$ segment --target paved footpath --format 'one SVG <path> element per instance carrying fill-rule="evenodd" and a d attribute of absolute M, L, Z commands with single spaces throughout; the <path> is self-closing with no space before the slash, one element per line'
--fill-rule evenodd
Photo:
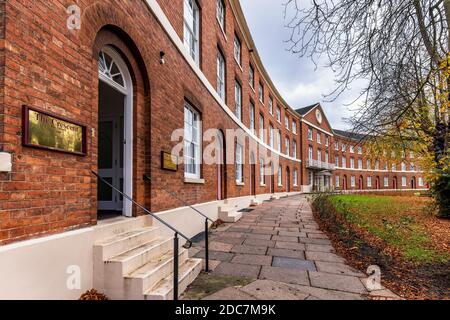
<path fill-rule="evenodd" d="M 336 254 L 329 239 L 319 228 L 314 219 L 311 208 L 305 196 L 297 196 L 264 203 L 248 213 L 237 223 L 222 225 L 210 234 L 210 266 L 213 271 L 208 277 L 230 276 L 248 279 L 247 285 L 227 287 L 205 298 L 215 300 L 300 300 L 335 299 L 344 300 L 365 299 L 370 296 L 381 299 L 394 299 L 399 298 L 388 290 L 383 288 L 375 291 L 369 291 L 366 286 L 367 276 L 347 265 L 344 259 Z M 199 242 L 191 250 L 190 254 L 204 259 L 203 242 Z"/>

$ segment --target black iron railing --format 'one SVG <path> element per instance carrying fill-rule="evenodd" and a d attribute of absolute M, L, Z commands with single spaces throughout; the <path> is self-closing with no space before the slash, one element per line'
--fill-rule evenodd
<path fill-rule="evenodd" d="M 126 199 L 130 201 L 139 208 L 152 217 L 174 232 L 174 255 L 173 288 L 173 294 L 174 300 L 178 300 L 179 270 L 179 235 L 187 241 L 187 246 L 184 247 L 188 249 L 192 246 L 192 240 L 186 236 L 181 232 L 150 211 L 142 205 L 138 203 L 131 197 L 121 191 L 103 178 L 96 172 L 92 170 L 92 174 L 94 175 L 102 182 L 124 197 Z"/>
<path fill-rule="evenodd" d="M 209 272 L 209 225 L 208 221 L 214 223 L 215 221 L 211 219 L 203 213 L 191 205 L 188 204 L 175 193 L 161 185 L 157 186 L 162 189 L 176 199 L 185 206 L 190 208 L 204 218 L 205 218 L 205 268 L 205 272 Z M 144 180 L 147 181 L 152 181 L 152 178 L 148 175 L 144 175 Z"/>

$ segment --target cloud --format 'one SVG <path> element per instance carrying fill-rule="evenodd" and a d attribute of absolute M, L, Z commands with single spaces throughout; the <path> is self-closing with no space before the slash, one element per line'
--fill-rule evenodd
<path fill-rule="evenodd" d="M 265 67 L 279 91 L 287 102 L 294 108 L 298 108 L 318 102 L 322 104 L 333 127 L 341 129 L 349 129 L 348 125 L 344 120 L 353 114 L 357 104 L 348 105 L 358 98 L 360 92 L 364 85 L 363 81 L 354 82 L 351 89 L 344 92 L 336 101 L 328 102 L 324 96 L 331 93 L 336 87 L 334 80 L 335 76 L 331 68 L 325 66 L 327 61 L 319 61 L 317 68 L 310 58 L 300 58 L 288 51 L 288 46 L 286 42 L 289 37 L 290 30 L 285 27 L 284 12 L 283 4 L 286 0 L 241 0 L 241 4 L 257 48 Z"/>

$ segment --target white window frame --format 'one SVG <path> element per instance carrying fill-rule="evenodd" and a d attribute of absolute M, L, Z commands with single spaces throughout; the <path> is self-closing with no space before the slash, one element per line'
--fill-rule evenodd
<path fill-rule="evenodd" d="M 292 126 L 292 132 L 295 134 L 297 134 L 297 122 L 294 120 L 293 119 Z"/>
<path fill-rule="evenodd" d="M 321 132 L 317 131 L 316 135 L 316 139 L 318 144 L 321 144 Z"/>
<path fill-rule="evenodd" d="M 243 172 L 244 163 L 243 158 L 244 158 L 243 147 L 241 144 L 237 143 L 235 153 L 236 151 L 235 160 L 235 169 L 236 175 L 235 180 L 236 178 L 236 183 L 242 184 L 244 182 L 243 179 L 244 179 Z"/>
<path fill-rule="evenodd" d="M 277 178 L 278 182 L 278 186 L 281 187 L 283 184 L 282 170 L 282 166 L 280 165 L 278 169 L 278 173 L 277 177 L 278 179 Z"/>
<path fill-rule="evenodd" d="M 335 177 L 335 187 L 339 188 L 340 186 L 340 176 L 338 175 L 336 176 Z"/>
<path fill-rule="evenodd" d="M 236 79 L 235 84 L 235 114 L 237 118 L 241 121 L 242 121 L 242 88 L 239 82 Z"/>
<path fill-rule="evenodd" d="M 299 158 L 297 156 L 297 143 L 294 139 L 293 144 L 293 153 L 292 155 L 294 159 L 295 159 Z"/>
<path fill-rule="evenodd" d="M 287 137 L 285 137 L 285 154 L 289 156 L 290 152 L 290 139 Z"/>
<path fill-rule="evenodd" d="M 276 112 L 276 118 L 279 123 L 281 123 L 281 108 L 278 106 L 277 105 Z"/>
<path fill-rule="evenodd" d="M 389 187 L 389 178 L 385 176 L 384 179 L 384 186 L 385 188 Z"/>
<path fill-rule="evenodd" d="M 419 187 L 423 187 L 424 185 L 424 179 L 421 177 L 418 178 L 418 183 Z"/>
<path fill-rule="evenodd" d="M 219 25 L 224 33 L 225 31 L 225 14 L 226 16 L 225 9 L 225 4 L 223 0 L 217 0 L 216 18 L 219 23 Z"/>
<path fill-rule="evenodd" d="M 356 177 L 355 176 L 351 176 L 351 186 L 352 188 L 356 187 Z"/>
<path fill-rule="evenodd" d="M 269 99 L 268 106 L 269 112 L 272 116 L 273 114 L 273 98 L 270 96 L 269 95 Z"/>
<path fill-rule="evenodd" d="M 360 146 L 358 146 L 358 154 L 362 155 L 363 151 L 362 153 L 362 147 Z"/>
<path fill-rule="evenodd" d="M 272 124 L 270 124 L 269 127 L 269 146 L 272 148 L 274 148 L 274 128 Z"/>
<path fill-rule="evenodd" d="M 349 149 L 350 153 L 352 153 L 353 155 L 354 151 L 354 146 L 352 145 L 350 145 L 350 151 Z"/>
<path fill-rule="evenodd" d="M 358 159 L 358 169 L 361 170 L 363 169 L 363 160 L 362 159 Z"/>
<path fill-rule="evenodd" d="M 259 101 L 262 103 L 264 103 L 264 86 L 262 82 L 259 82 L 258 95 Z"/>
<path fill-rule="evenodd" d="M 184 135 L 184 148 L 185 170 L 185 177 L 187 178 L 200 179 L 201 175 L 201 156 L 202 152 L 201 131 L 201 116 L 199 112 L 195 109 L 187 102 L 185 102 Z M 194 161 L 193 168 L 193 172 L 189 172 L 187 165 L 188 164 L 187 157 Z M 192 144 L 194 153 L 193 156 L 187 156 L 187 152 L 188 144 Z"/>
<path fill-rule="evenodd" d="M 298 186 L 298 170 L 296 169 L 294 169 L 293 176 L 293 186 L 296 187 Z"/>
<path fill-rule="evenodd" d="M 282 151 L 282 143 L 281 134 L 280 130 L 277 130 L 277 134 L 278 152 L 281 153 Z"/>
<path fill-rule="evenodd" d="M 260 158 L 260 170 L 259 174 L 260 176 L 259 178 L 260 186 L 264 186 L 265 184 L 265 169 L 264 158 Z"/>
<path fill-rule="evenodd" d="M 342 158 L 342 168 L 347 168 L 347 159 L 344 155 Z"/>
<path fill-rule="evenodd" d="M 249 83 L 252 89 L 254 89 L 255 83 L 255 72 L 254 68 L 252 64 L 249 64 Z"/>
<path fill-rule="evenodd" d="M 255 126 L 255 107 L 252 101 L 250 101 L 249 109 L 250 123 L 250 129 L 253 134 L 255 134 L 256 127 Z"/>
<path fill-rule="evenodd" d="M 234 58 L 236 62 L 237 62 L 239 66 L 241 66 L 242 60 L 242 45 L 240 39 L 235 34 L 234 45 Z"/>
<path fill-rule="evenodd" d="M 226 74 L 225 59 L 223 55 L 220 50 L 218 50 L 217 55 L 217 92 L 220 98 L 224 101 L 225 101 L 226 91 Z"/>
<path fill-rule="evenodd" d="M 265 122 L 264 116 L 261 112 L 260 114 L 259 121 L 259 139 L 264 142 L 265 142 L 264 129 L 264 120 Z"/>
<path fill-rule="evenodd" d="M 355 160 L 352 156 L 350 159 L 350 167 L 351 169 L 355 169 Z"/>
<path fill-rule="evenodd" d="M 199 8 L 195 0 L 184 0 L 184 12 L 183 16 L 184 26 L 184 43 L 191 56 L 194 60 L 197 65 L 201 64 L 200 63 L 200 13 Z M 188 36 L 192 38 L 190 40 Z"/>
<path fill-rule="evenodd" d="M 285 115 L 285 126 L 286 130 L 290 131 L 288 130 L 290 130 L 290 126 L 289 119 L 288 115 Z"/>
<path fill-rule="evenodd" d="M 312 128 L 308 128 L 308 134 L 307 132 L 308 138 L 309 141 L 313 141 L 313 130 Z"/>
<path fill-rule="evenodd" d="M 407 187 L 407 177 L 406 176 L 402 176 L 402 187 Z"/>
<path fill-rule="evenodd" d="M 369 176 L 367 178 L 367 187 L 370 187 L 371 189 L 372 185 L 372 178 L 373 177 Z"/>

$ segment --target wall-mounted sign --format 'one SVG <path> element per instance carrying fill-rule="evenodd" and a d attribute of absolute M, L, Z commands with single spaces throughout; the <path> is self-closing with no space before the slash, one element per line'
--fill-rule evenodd
<path fill-rule="evenodd" d="M 161 154 L 162 169 L 165 170 L 174 171 L 178 171 L 178 157 L 175 156 L 169 153 L 163 151 Z"/>
<path fill-rule="evenodd" d="M 86 126 L 81 125 L 53 114 L 46 112 L 27 106 L 23 106 L 23 143 L 25 146 L 80 155 L 86 155 L 87 152 L 86 147 Z"/>

